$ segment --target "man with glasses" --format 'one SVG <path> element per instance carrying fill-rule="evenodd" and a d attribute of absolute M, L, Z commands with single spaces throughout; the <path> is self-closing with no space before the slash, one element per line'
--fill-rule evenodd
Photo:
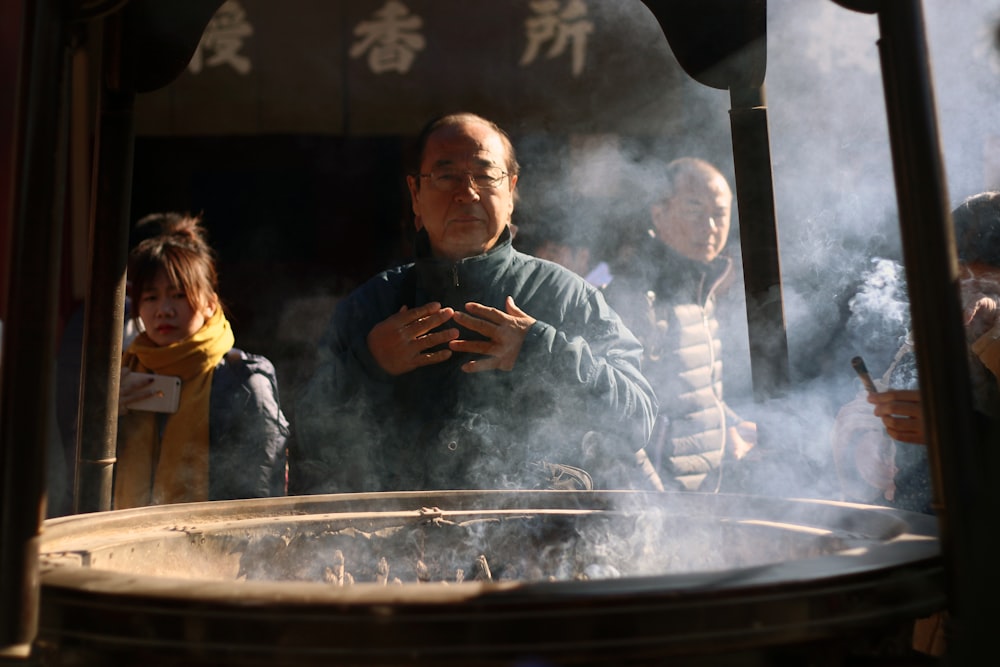
<path fill-rule="evenodd" d="M 339 303 L 319 348 L 317 369 L 298 404 L 290 490 L 297 493 L 478 488 L 550 488 L 579 489 L 658 485 L 641 467 L 642 451 L 655 417 L 655 397 L 638 367 L 642 348 L 595 288 L 564 267 L 520 253 L 512 247 L 510 225 L 520 170 L 508 135 L 491 121 L 465 112 L 433 120 L 418 138 L 418 165 L 407 178 L 416 225 L 415 262 L 379 274 Z"/>
<path fill-rule="evenodd" d="M 744 459 L 756 443 L 756 425 L 739 417 L 723 399 L 722 358 L 715 308 L 716 295 L 730 279 L 733 261 L 721 254 L 730 232 L 732 193 L 725 177 L 710 162 L 686 156 L 666 164 L 658 199 L 649 207 L 648 231 L 624 244 L 612 266 L 613 278 L 605 288 L 606 297 L 644 344 L 643 370 L 652 383 L 662 408 L 647 450 L 665 485 L 692 491 L 747 490 L 723 480 L 724 462 Z M 735 476 L 744 477 L 742 464 Z"/>

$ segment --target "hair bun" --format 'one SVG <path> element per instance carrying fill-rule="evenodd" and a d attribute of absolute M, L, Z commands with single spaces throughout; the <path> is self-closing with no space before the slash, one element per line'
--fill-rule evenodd
<path fill-rule="evenodd" d="M 201 225 L 201 216 L 181 215 L 169 220 L 164 227 L 163 234 L 179 237 L 185 240 L 203 244 L 207 242 L 205 230 Z"/>
<path fill-rule="evenodd" d="M 137 221 L 130 236 L 130 248 L 135 248 L 145 241 L 158 237 L 172 237 L 175 242 L 208 246 L 207 234 L 201 223 L 202 219 L 201 215 L 193 216 L 187 213 L 164 212 L 149 214 Z"/>

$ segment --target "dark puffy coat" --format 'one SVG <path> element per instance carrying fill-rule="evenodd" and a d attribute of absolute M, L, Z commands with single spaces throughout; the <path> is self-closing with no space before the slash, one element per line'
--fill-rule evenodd
<path fill-rule="evenodd" d="M 209 499 L 216 500 L 278 496 L 285 494 L 286 459 L 286 443 L 289 433 L 289 425 L 280 407 L 275 369 L 267 358 L 235 349 L 229 352 L 215 369 L 210 395 L 209 440 Z"/>
<path fill-rule="evenodd" d="M 379 274 L 339 303 L 319 348 L 319 364 L 296 409 L 296 450 L 289 479 L 295 493 L 457 488 L 535 488 L 540 462 L 556 462 L 586 469 L 600 486 L 613 485 L 610 470 L 619 465 L 635 465 L 635 453 L 645 445 L 655 416 L 655 400 L 649 385 L 639 371 L 641 346 L 595 288 L 562 266 L 515 251 L 507 233 L 490 252 L 455 263 L 430 258 L 425 237 L 418 236 L 418 262 Z M 502 310 L 508 295 L 537 322 L 530 328 L 513 371 L 466 373 L 459 368 L 469 357 L 458 353 L 447 361 L 395 377 L 385 374 L 371 355 L 365 338 L 372 327 L 405 306 L 418 306 L 435 300 L 461 311 L 469 300 Z M 461 331 L 464 338 L 478 337 L 473 332 Z"/>
<path fill-rule="evenodd" d="M 647 450 L 665 485 L 670 486 L 670 480 L 685 490 L 716 490 L 726 448 L 727 428 L 741 421 L 723 400 L 722 355 L 715 310 L 715 292 L 731 271 L 731 260 L 721 257 L 708 264 L 693 261 L 677 253 L 658 240 L 652 238 L 640 245 L 628 263 L 616 267 L 612 281 L 604 288 L 609 302 L 644 344 L 643 371 L 653 386 L 660 407 L 658 419 Z"/>

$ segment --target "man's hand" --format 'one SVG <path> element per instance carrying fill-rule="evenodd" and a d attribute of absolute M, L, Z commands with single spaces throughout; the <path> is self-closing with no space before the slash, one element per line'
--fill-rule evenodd
<path fill-rule="evenodd" d="M 982 290 L 983 286 L 978 283 L 974 285 L 963 284 L 962 290 L 963 302 L 963 323 L 966 328 L 968 341 L 974 342 L 981 336 L 995 326 L 1000 318 L 1000 298 L 995 294 L 987 294 Z M 993 289 L 995 292 L 997 287 L 994 283 Z"/>
<path fill-rule="evenodd" d="M 918 390 L 891 390 L 868 395 L 868 401 L 875 405 L 874 414 L 880 417 L 890 437 L 898 441 L 913 444 L 926 444 L 926 439 L 920 394 Z"/>
<path fill-rule="evenodd" d="M 448 344 L 452 351 L 482 354 L 484 358 L 467 362 L 461 366 L 464 372 L 478 372 L 498 369 L 508 371 L 513 369 L 528 331 L 536 320 L 519 309 L 511 296 L 506 299 L 506 313 L 496 309 L 473 302 L 466 303 L 466 312 L 454 312 L 455 322 L 486 337 L 485 341 L 453 340 Z"/>
<path fill-rule="evenodd" d="M 728 445 L 729 453 L 738 460 L 742 458 L 753 449 L 757 441 L 757 425 L 753 422 L 747 421 L 743 421 L 738 424 L 728 428 Z"/>
<path fill-rule="evenodd" d="M 432 333 L 433 329 L 450 320 L 456 314 L 452 308 L 442 308 L 440 303 L 434 302 L 409 310 L 405 305 L 396 313 L 372 328 L 367 337 L 368 348 L 381 368 L 391 375 L 397 376 L 423 366 L 439 363 L 449 358 L 452 353 L 449 349 L 427 352 L 432 348 L 453 341 L 458 335 L 458 329 L 452 328 Z"/>

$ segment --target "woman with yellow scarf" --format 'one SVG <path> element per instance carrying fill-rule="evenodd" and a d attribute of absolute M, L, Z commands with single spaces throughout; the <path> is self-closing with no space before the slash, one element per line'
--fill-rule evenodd
<path fill-rule="evenodd" d="M 214 253 L 205 240 L 199 218 L 165 213 L 159 223 L 160 234 L 144 240 L 129 253 L 128 273 L 134 318 L 142 331 L 124 351 L 120 394 L 117 462 L 114 485 L 115 509 L 172 503 L 283 495 L 285 491 L 286 446 L 288 423 L 281 411 L 274 368 L 266 358 L 234 349 L 235 337 L 218 299 Z M 136 372 L 175 376 L 181 379 L 179 406 L 175 413 L 164 413 L 129 408 L 151 395 L 146 377 L 129 376 Z"/>

